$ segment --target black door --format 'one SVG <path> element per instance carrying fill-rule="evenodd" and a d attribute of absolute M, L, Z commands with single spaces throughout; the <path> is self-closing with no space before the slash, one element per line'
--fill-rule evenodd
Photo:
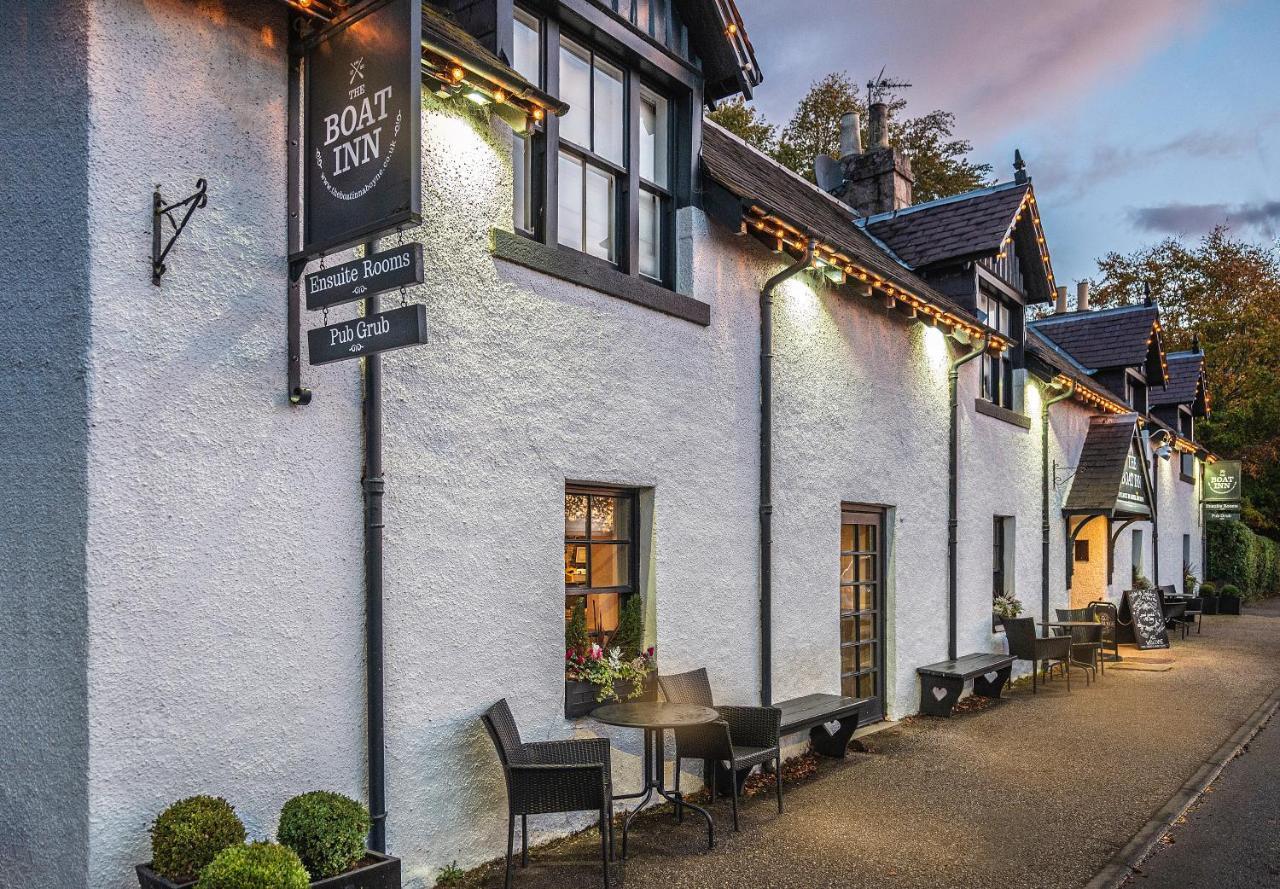
<path fill-rule="evenodd" d="M 842 694 L 851 697 L 872 699 L 872 705 L 863 711 L 863 723 L 878 721 L 884 718 L 883 583 L 884 556 L 883 541 L 883 511 L 872 507 L 844 506 L 842 510 L 840 545 L 840 597 L 841 683 Z"/>

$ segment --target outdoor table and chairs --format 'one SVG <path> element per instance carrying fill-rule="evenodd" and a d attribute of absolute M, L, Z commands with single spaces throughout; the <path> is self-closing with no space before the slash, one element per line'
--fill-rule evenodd
<path fill-rule="evenodd" d="M 1088 684 L 1090 673 L 1096 678 L 1102 650 L 1102 625 L 1095 620 L 1071 619 L 1062 619 L 1055 621 L 1043 621 L 1038 624 L 1056 634 L 1071 640 L 1071 651 L 1069 666 L 1076 666 L 1086 671 L 1086 680 Z M 1088 653 L 1088 661 L 1077 656 L 1080 652 Z"/>
<path fill-rule="evenodd" d="M 1061 666 L 1066 677 L 1068 690 L 1070 692 L 1070 673 L 1069 666 L 1072 654 L 1072 639 L 1068 636 L 1037 636 L 1033 617 L 1022 617 L 1004 620 L 1009 653 L 1015 659 L 1032 661 L 1033 695 L 1038 691 L 1038 674 L 1042 667 L 1046 678 L 1050 677 L 1053 666 Z"/>
<path fill-rule="evenodd" d="M 716 723 L 722 717 L 714 708 L 693 704 L 658 702 L 640 702 L 607 705 L 593 710 L 590 717 L 609 726 L 643 729 L 644 735 L 643 789 L 636 793 L 617 796 L 613 799 L 639 799 L 638 805 L 625 817 L 623 826 L 622 857 L 627 858 L 629 825 L 655 792 L 676 806 L 678 815 L 682 816 L 684 808 L 692 809 L 703 817 L 707 823 L 708 848 L 714 848 L 714 823 L 708 811 L 684 800 L 679 791 L 669 792 L 665 786 L 664 768 L 665 762 L 665 731 L 686 729 Z"/>

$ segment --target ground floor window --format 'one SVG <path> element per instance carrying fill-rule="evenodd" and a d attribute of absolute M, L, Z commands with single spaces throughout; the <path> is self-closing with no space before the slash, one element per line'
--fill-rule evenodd
<path fill-rule="evenodd" d="M 605 646 L 618 627 L 621 613 L 630 598 L 636 594 L 636 577 L 638 573 L 638 556 L 635 533 L 638 524 L 636 492 L 616 489 L 567 486 L 565 496 L 565 619 L 567 633 L 575 619 L 584 620 L 590 641 Z"/>
<path fill-rule="evenodd" d="M 1184 587 L 1186 586 L 1186 578 L 1193 574 L 1192 551 L 1192 538 L 1190 534 L 1182 534 L 1182 568 Z M 1190 592 L 1184 588 L 1184 593 Z"/>
<path fill-rule="evenodd" d="M 992 590 L 993 600 L 1014 595 L 1013 574 L 1011 558 L 1014 538 L 1013 527 L 1014 517 L 997 515 L 993 517 L 992 550 Z M 999 619 L 993 610 L 993 626 L 999 626 Z"/>
<path fill-rule="evenodd" d="M 840 612 L 841 693 L 848 697 L 873 699 L 869 719 L 883 718 L 884 677 L 883 629 L 884 625 L 883 580 L 884 562 L 883 511 L 871 507 L 845 506 L 842 510 L 840 545 Z"/>

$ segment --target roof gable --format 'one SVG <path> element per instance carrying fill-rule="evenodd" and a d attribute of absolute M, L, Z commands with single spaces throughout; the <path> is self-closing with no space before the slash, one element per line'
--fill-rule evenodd
<path fill-rule="evenodd" d="M 1159 323 L 1159 308 L 1153 304 L 1052 315 L 1033 322 L 1031 326 L 1044 337 L 1092 372 L 1103 369 L 1129 367 L 1144 368 L 1150 386 L 1164 385 L 1165 377 L 1165 359 Z"/>
<path fill-rule="evenodd" d="M 1149 401 L 1152 406 L 1169 405 L 1189 405 L 1196 416 L 1205 416 L 1208 412 L 1205 369 L 1203 353 L 1198 351 L 1187 351 L 1167 354 L 1168 376 L 1165 387 L 1161 390 L 1153 390 L 1149 396 Z"/>
<path fill-rule="evenodd" d="M 709 102 L 739 94 L 750 98 L 754 87 L 762 83 L 763 75 L 759 67 L 742 19 L 734 0 L 678 0 L 677 5 L 688 31 L 690 41 L 701 61 L 704 78 L 704 98 Z"/>
<path fill-rule="evenodd" d="M 1119 415 L 1101 415 L 1092 417 L 1064 509 L 1067 513 L 1136 516 L 1150 515 L 1150 491 L 1136 435 L 1138 416 L 1135 412 Z"/>

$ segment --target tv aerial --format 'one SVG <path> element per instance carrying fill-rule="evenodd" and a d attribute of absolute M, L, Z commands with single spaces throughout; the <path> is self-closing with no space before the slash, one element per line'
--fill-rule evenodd
<path fill-rule="evenodd" d="M 886 76 L 886 65 L 874 79 L 868 81 L 866 85 L 867 91 L 867 106 L 880 102 L 887 102 L 895 91 L 912 87 L 911 83 L 894 79 Z"/>

